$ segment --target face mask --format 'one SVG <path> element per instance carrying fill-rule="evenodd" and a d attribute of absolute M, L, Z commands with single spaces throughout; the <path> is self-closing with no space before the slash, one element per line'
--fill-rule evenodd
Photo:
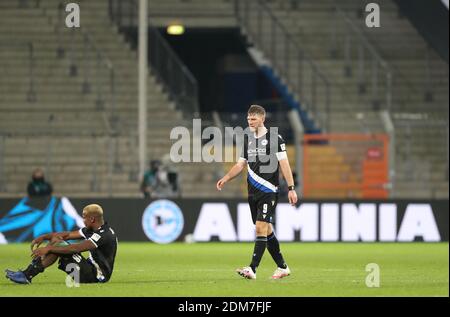
<path fill-rule="evenodd" d="M 33 181 L 38 182 L 43 182 L 44 181 L 44 177 L 33 177 Z"/>

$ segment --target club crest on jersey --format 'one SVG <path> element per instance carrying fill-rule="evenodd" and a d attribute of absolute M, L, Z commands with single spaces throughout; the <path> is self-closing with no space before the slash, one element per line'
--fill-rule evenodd
<path fill-rule="evenodd" d="M 261 144 L 264 146 L 266 146 L 268 143 L 269 142 L 265 139 L 261 141 Z"/>

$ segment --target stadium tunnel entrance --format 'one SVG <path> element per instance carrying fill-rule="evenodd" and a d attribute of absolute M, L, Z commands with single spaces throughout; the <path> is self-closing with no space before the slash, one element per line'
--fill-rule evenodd
<path fill-rule="evenodd" d="M 290 126 L 286 125 L 288 108 L 283 102 L 276 89 L 254 62 L 248 53 L 246 47 L 247 43 L 238 28 L 186 28 L 182 35 L 171 35 L 167 33 L 165 28 L 158 28 L 160 33 L 197 80 L 199 92 L 199 107 L 203 119 L 210 119 L 213 111 L 218 111 L 225 126 L 247 126 L 246 113 L 250 104 L 258 104 L 263 105 L 268 113 L 267 120 L 269 126 L 277 126 L 281 135 L 290 143 L 293 138 Z M 122 29 L 133 49 L 137 49 L 137 27 Z"/>

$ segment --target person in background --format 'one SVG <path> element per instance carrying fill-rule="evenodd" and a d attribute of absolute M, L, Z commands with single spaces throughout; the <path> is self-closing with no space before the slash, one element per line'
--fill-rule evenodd
<path fill-rule="evenodd" d="M 140 189 L 144 196 L 144 198 L 150 198 L 155 189 L 157 181 L 157 173 L 159 169 L 160 163 L 160 162 L 156 160 L 152 160 L 150 163 L 150 168 L 144 175 L 141 184 Z"/>
<path fill-rule="evenodd" d="M 170 190 L 171 188 L 170 195 L 172 197 L 180 197 L 181 194 L 180 181 L 178 172 L 176 168 L 172 162 L 169 154 L 167 154 L 163 156 L 162 160 L 162 164 L 164 168 L 167 172 L 167 178 L 170 185 Z"/>
<path fill-rule="evenodd" d="M 32 178 L 27 187 L 27 191 L 29 196 L 32 197 L 37 197 L 48 196 L 52 194 L 53 190 L 51 183 L 47 182 L 45 179 L 43 170 L 40 168 L 38 168 L 33 171 Z"/>

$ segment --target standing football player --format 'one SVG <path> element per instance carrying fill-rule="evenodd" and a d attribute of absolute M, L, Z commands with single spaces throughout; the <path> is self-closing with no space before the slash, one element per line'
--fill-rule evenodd
<path fill-rule="evenodd" d="M 256 279 L 256 271 L 267 246 L 267 248 L 278 267 L 272 275 L 272 279 L 279 279 L 287 276 L 291 273 L 280 251 L 280 247 L 272 226 L 275 222 L 275 212 L 278 200 L 279 168 L 288 185 L 288 197 L 290 205 L 295 205 L 298 199 L 294 186 L 294 182 L 287 155 L 283 138 L 279 135 L 271 133 L 264 125 L 265 117 L 265 109 L 258 105 L 251 105 L 248 111 L 247 120 L 251 133 L 244 136 L 244 146 L 238 161 L 223 178 L 216 183 L 217 190 L 221 190 L 225 184 L 240 174 L 247 165 L 248 198 L 253 222 L 256 226 L 256 239 L 252 259 L 250 265 L 236 270 L 239 275 L 248 279 Z"/>

